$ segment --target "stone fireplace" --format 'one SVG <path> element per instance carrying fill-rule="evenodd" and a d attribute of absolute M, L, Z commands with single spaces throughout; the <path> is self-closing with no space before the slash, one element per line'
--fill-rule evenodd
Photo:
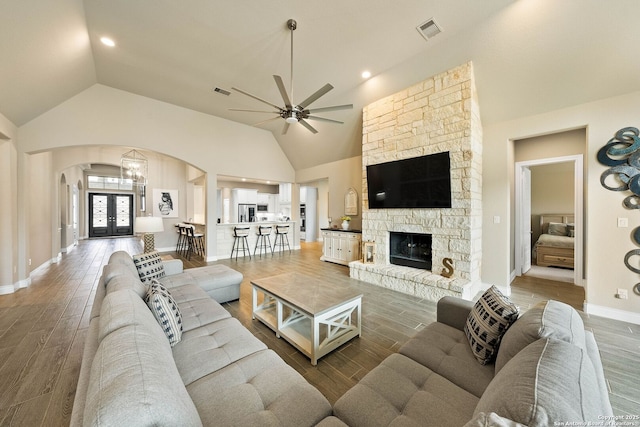
<path fill-rule="evenodd" d="M 389 247 L 390 264 L 404 266 L 426 270 L 431 270 L 432 266 L 432 234 L 418 233 L 390 232 Z"/>
<path fill-rule="evenodd" d="M 363 128 L 362 241 L 374 243 L 374 262 L 365 264 L 358 261 L 350 263 L 350 277 L 435 301 L 444 296 L 451 295 L 470 299 L 480 282 L 482 223 L 481 173 L 482 161 L 482 129 L 473 76 L 473 65 L 469 62 L 419 83 L 367 106 L 363 110 Z M 370 209 L 368 205 L 366 167 L 370 165 L 444 152 L 450 151 L 452 208 L 410 209 Z M 430 268 L 418 268 L 414 265 L 397 265 L 391 254 L 392 237 L 396 232 L 411 235 L 430 235 Z M 444 257 L 453 260 L 454 274 L 450 279 L 441 276 Z"/>

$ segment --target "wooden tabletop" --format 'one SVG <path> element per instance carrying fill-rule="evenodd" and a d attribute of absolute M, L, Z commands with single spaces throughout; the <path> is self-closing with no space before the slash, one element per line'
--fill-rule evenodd
<path fill-rule="evenodd" d="M 251 281 L 252 285 L 261 289 L 289 303 L 309 315 L 316 316 L 337 306 L 362 297 L 361 293 L 347 286 L 334 284 L 326 280 L 305 275 L 300 273 L 293 272 L 254 280 Z"/>

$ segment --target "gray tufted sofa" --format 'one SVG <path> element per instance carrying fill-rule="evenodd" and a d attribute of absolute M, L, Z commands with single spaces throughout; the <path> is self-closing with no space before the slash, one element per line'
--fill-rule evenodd
<path fill-rule="evenodd" d="M 147 286 L 141 282 L 131 257 L 126 252 L 117 252 L 112 255 L 101 276 L 90 316 L 90 322 L 72 414 L 71 426 L 201 426 L 313 426 L 331 414 L 331 407 L 328 401 L 298 373 L 254 336 L 198 285 L 186 283 L 194 277 L 169 276 L 161 280 L 169 289 L 181 311 L 183 329 L 182 340 L 172 347 L 143 299 Z M 176 272 L 175 263 L 168 263 L 165 272 Z"/>
<path fill-rule="evenodd" d="M 593 334 L 585 329 L 578 312 L 568 305 L 555 301 L 544 302 L 527 311 L 505 332 L 494 364 L 482 365 L 475 360 L 463 330 L 473 303 L 452 297 L 445 297 L 438 302 L 437 320 L 415 335 L 395 354 L 387 358 L 337 401 L 334 407 L 334 417 L 323 422 L 325 426 L 394 426 L 551 426 L 569 422 L 586 425 L 589 420 L 601 426 L 613 416 L 597 345 Z"/>

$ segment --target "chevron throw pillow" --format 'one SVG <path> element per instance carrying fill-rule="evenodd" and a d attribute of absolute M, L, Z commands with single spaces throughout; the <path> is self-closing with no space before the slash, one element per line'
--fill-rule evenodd
<path fill-rule="evenodd" d="M 497 287 L 491 286 L 480 298 L 476 303 L 468 316 L 464 329 L 472 351 L 477 360 L 483 365 L 493 362 L 498 350 L 501 338 L 512 323 L 517 320 L 519 312 L 518 307 L 499 291 Z"/>
<path fill-rule="evenodd" d="M 132 257 L 141 281 L 146 282 L 152 279 L 157 279 L 165 277 L 164 265 L 163 264 L 158 251 L 154 251 L 147 253 L 139 254 Z"/>

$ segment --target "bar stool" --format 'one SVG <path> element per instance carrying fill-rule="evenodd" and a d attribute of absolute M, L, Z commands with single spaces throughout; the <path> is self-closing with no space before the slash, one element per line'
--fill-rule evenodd
<path fill-rule="evenodd" d="M 277 246 L 280 250 L 283 253 L 285 245 L 289 249 L 289 253 L 291 250 L 288 239 L 289 225 L 276 225 L 276 231 L 274 243 L 272 250 L 272 254 L 275 250 Z"/>
<path fill-rule="evenodd" d="M 254 257 L 258 248 L 260 248 L 260 257 L 264 249 L 266 254 L 267 252 L 271 251 L 273 256 L 273 252 L 271 247 L 270 236 L 272 230 L 272 226 L 266 226 L 260 225 L 258 228 L 256 244 L 254 250 Z"/>
<path fill-rule="evenodd" d="M 232 247 L 231 258 L 233 258 L 234 249 L 236 253 L 236 261 L 238 256 L 238 253 L 241 249 L 243 252 L 243 256 L 247 256 L 245 254 L 247 251 L 251 260 L 251 253 L 247 238 L 249 233 L 250 227 L 234 227 L 233 231 L 234 241 Z"/>
<path fill-rule="evenodd" d="M 204 258 L 204 233 L 195 233 L 195 226 L 191 225 L 186 225 L 185 227 L 187 235 L 187 259 L 190 260 L 191 253 L 194 253 Z"/>
<path fill-rule="evenodd" d="M 178 223 L 177 226 L 179 235 L 177 244 L 176 248 L 176 252 L 180 255 L 187 255 L 189 241 L 186 229 L 187 225 L 183 223 Z"/>

